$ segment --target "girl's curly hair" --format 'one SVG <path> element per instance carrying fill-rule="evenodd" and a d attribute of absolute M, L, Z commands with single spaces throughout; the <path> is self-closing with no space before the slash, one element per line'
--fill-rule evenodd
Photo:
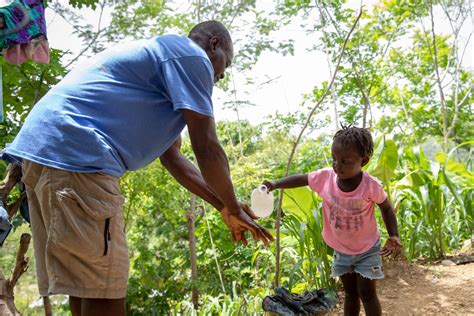
<path fill-rule="evenodd" d="M 339 144 L 353 146 L 359 153 L 362 157 L 366 157 L 370 159 L 373 153 L 374 147 L 373 139 L 369 130 L 365 128 L 361 128 L 352 126 L 351 125 L 347 126 L 342 125 L 342 129 L 336 132 L 333 138 L 333 141 L 337 141 L 341 143 Z"/>

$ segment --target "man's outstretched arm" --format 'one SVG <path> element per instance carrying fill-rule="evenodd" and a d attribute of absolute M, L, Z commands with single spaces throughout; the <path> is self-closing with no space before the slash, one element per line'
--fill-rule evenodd
<path fill-rule="evenodd" d="M 227 209 L 232 214 L 238 214 L 240 210 L 240 206 L 235 196 L 233 185 L 231 181 L 229 167 L 227 157 L 217 138 L 215 124 L 213 119 L 190 110 L 181 110 L 187 125 L 190 138 L 193 150 L 203 178 L 212 191 L 216 193 Z"/>
<path fill-rule="evenodd" d="M 254 239 L 263 241 L 267 245 L 273 238 L 271 234 L 262 227 L 254 222 L 251 217 L 252 213 L 248 207 L 239 203 L 236 198 L 231 180 L 227 157 L 218 140 L 215 127 L 214 120 L 211 118 L 189 110 L 181 110 L 184 118 L 187 124 L 192 146 L 197 160 L 202 178 L 206 185 L 202 187 L 218 197 L 224 206 L 221 213 L 225 222 L 232 234 L 234 241 L 241 241 L 246 245 L 245 231 L 250 230 Z M 190 177 L 182 173 L 179 177 Z"/>
<path fill-rule="evenodd" d="M 180 150 L 181 144 L 181 136 L 177 140 L 160 158 L 162 164 L 179 183 L 191 192 L 195 194 L 214 206 L 217 210 L 221 211 L 224 207 L 224 205 L 217 195 L 211 190 L 202 177 L 201 174 L 193 164 L 181 154 Z"/>

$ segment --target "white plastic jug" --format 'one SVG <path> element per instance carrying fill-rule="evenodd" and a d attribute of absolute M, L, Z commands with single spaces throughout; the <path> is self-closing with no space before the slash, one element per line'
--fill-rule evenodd
<path fill-rule="evenodd" d="M 269 216 L 272 212 L 274 208 L 274 199 L 272 193 L 268 192 L 268 189 L 264 184 L 253 190 L 251 196 L 251 207 L 255 214 L 259 217 L 265 217 Z"/>

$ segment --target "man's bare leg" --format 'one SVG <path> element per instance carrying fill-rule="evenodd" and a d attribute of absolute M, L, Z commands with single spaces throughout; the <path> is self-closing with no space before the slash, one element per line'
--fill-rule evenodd
<path fill-rule="evenodd" d="M 81 309 L 82 299 L 78 297 L 69 296 L 69 302 L 70 310 L 72 314 L 72 316 L 81 316 Z"/>
<path fill-rule="evenodd" d="M 70 297 L 69 301 L 70 303 L 70 308 L 73 316 L 125 316 L 125 298 L 121 299 L 96 299 L 86 298 Z"/>

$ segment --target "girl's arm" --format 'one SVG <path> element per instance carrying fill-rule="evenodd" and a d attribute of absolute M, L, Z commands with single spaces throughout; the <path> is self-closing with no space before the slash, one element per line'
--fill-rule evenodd
<path fill-rule="evenodd" d="M 298 187 L 307 186 L 308 184 L 308 176 L 309 175 L 306 174 L 302 175 L 295 175 L 286 177 L 273 182 L 271 181 L 266 180 L 262 183 L 268 188 L 269 192 L 275 190 L 275 189 L 288 188 L 294 188 Z"/>
<path fill-rule="evenodd" d="M 381 211 L 381 214 L 387 230 L 389 236 L 397 236 L 398 238 L 398 233 L 397 220 L 392 206 L 388 199 L 384 199 L 386 200 L 382 203 L 378 205 Z"/>
<path fill-rule="evenodd" d="M 381 251 L 381 256 L 387 256 L 393 254 L 397 254 L 402 246 L 402 245 L 399 239 L 398 234 L 397 220 L 392 206 L 387 198 L 383 203 L 377 205 L 380 207 L 383 220 L 385 224 L 389 237 L 386 242 L 385 245 Z"/>

